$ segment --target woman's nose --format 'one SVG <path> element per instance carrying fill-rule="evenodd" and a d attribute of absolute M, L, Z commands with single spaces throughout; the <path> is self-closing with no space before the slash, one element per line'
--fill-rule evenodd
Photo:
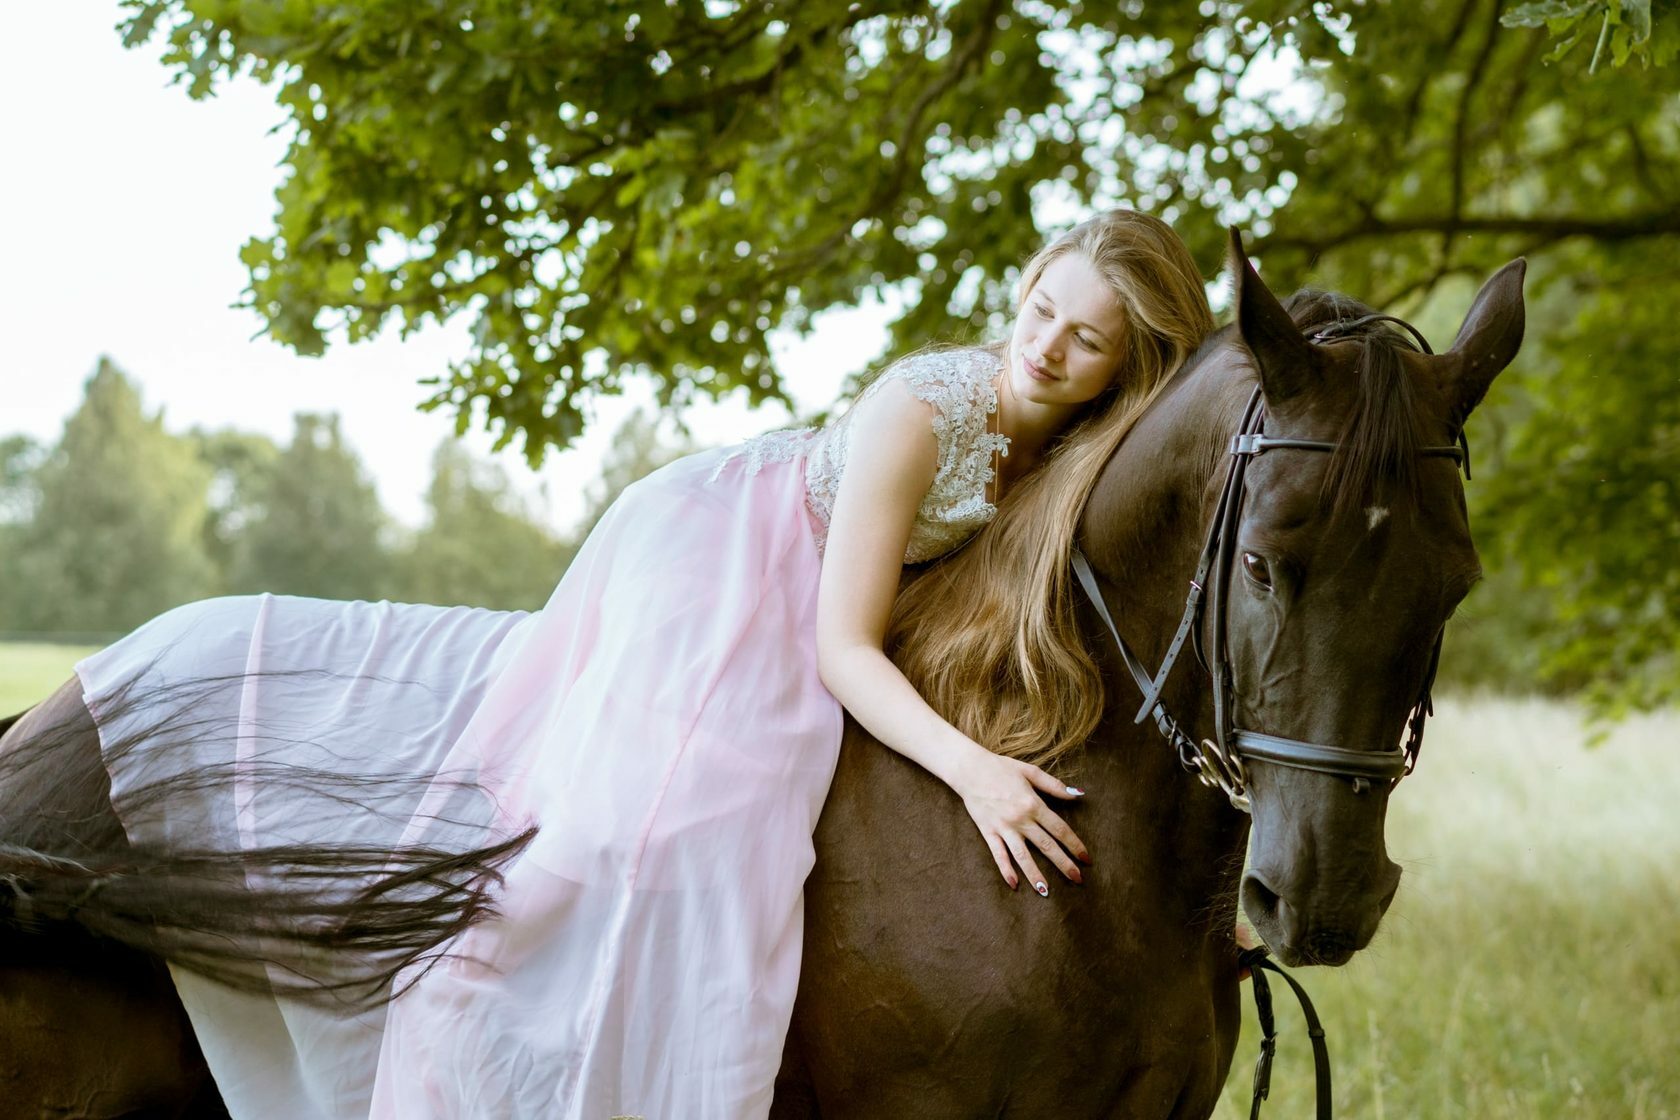
<path fill-rule="evenodd" d="M 1040 332 L 1038 338 L 1039 348 L 1042 356 L 1048 359 L 1056 360 L 1061 357 L 1065 346 L 1065 334 L 1060 327 L 1054 324 L 1047 324 Z"/>

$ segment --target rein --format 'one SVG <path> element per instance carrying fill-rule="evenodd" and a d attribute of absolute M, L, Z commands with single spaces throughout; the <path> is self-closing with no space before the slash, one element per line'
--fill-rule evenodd
<path fill-rule="evenodd" d="M 1256 1062 L 1250 1120 L 1258 1120 L 1262 1104 L 1269 1096 L 1271 1074 L 1277 1041 L 1270 986 L 1263 973 L 1274 972 L 1293 990 L 1302 1008 L 1314 1054 L 1316 1115 L 1321 1120 L 1330 1120 L 1332 1113 L 1332 1077 L 1325 1031 L 1313 1005 L 1304 988 L 1278 964 L 1270 960 L 1265 946 L 1257 946 L 1239 953 L 1239 966 L 1248 968 L 1256 1005 L 1257 1018 L 1262 1036 L 1260 1054 Z"/>
<path fill-rule="evenodd" d="M 1444 633 L 1437 633 L 1420 693 L 1408 714 L 1406 743 L 1392 748 L 1364 750 L 1308 742 L 1237 727 L 1234 715 L 1237 692 L 1228 655 L 1228 596 L 1248 464 L 1259 455 L 1274 451 L 1336 452 L 1336 442 L 1265 436 L 1262 387 L 1255 386 L 1230 444 L 1228 473 L 1188 592 L 1183 616 L 1158 670 L 1153 675 L 1121 638 L 1087 558 L 1075 547 L 1070 558 L 1075 576 L 1107 628 L 1144 699 L 1134 722 L 1152 718 L 1183 766 L 1205 786 L 1222 790 L 1234 809 L 1251 813 L 1247 765 L 1256 761 L 1349 779 L 1358 794 L 1380 779 L 1394 785 L 1415 768 L 1427 717 L 1432 713 L 1432 687 L 1438 667 Z M 1241 952 L 1238 963 L 1249 969 L 1263 1041 L 1255 1072 L 1251 1120 L 1256 1120 L 1268 1094 L 1276 1040 L 1270 989 L 1263 972 L 1274 972 L 1293 989 L 1302 1006 L 1314 1052 L 1318 1120 L 1332 1116 L 1331 1071 L 1324 1029 L 1303 987 L 1259 947 Z M 1159 699 L 1187 638 L 1191 638 L 1198 658 L 1213 680 L 1214 736 L 1196 741 Z M 1418 330 L 1393 315 L 1373 314 L 1320 327 L 1307 336 L 1314 343 L 1333 341 L 1377 321 L 1392 321 L 1411 333 L 1426 355 L 1434 352 Z M 1468 445 L 1461 427 L 1455 445 L 1420 447 L 1418 456 L 1450 459 L 1470 478 Z M 1204 651 L 1204 632 L 1212 648 Z"/>

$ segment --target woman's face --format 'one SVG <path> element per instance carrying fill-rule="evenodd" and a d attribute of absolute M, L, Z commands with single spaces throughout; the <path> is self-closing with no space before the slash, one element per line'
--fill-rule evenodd
<path fill-rule="evenodd" d="M 1049 263 L 1022 303 L 1008 349 L 1008 384 L 1016 398 L 1044 405 L 1075 407 L 1097 398 L 1112 382 L 1120 367 L 1126 316 L 1105 281 L 1084 256 L 1070 252 Z"/>

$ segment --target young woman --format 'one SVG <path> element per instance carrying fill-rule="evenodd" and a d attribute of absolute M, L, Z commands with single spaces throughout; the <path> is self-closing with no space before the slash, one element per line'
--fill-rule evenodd
<path fill-rule="evenodd" d="M 1145 405 L 1213 327 L 1200 276 L 1182 243 L 1158 218 L 1120 210 L 1087 221 L 1045 247 L 1024 269 L 1016 324 L 1006 345 L 919 353 L 886 370 L 847 412 L 822 429 L 782 433 L 678 461 L 626 490 L 593 532 L 542 612 L 528 616 L 278 599 L 222 600 L 174 611 L 78 666 L 86 703 L 108 744 L 136 739 L 145 708 L 122 702 L 220 668 L 240 683 L 223 714 L 235 732 L 162 776 L 146 751 L 107 752 L 114 802 L 132 841 L 155 844 L 185 829 L 248 848 L 340 842 L 399 848 L 537 831 L 508 865 L 490 917 L 447 944 L 448 956 L 404 976 L 390 1005 L 359 1016 L 232 991 L 177 970 L 177 983 L 232 1114 L 377 1118 L 740 1118 L 767 1112 L 796 986 L 811 835 L 835 766 L 845 708 L 879 740 L 930 770 L 960 796 L 1007 884 L 1048 894 L 1047 863 L 1075 882 L 1091 853 L 1041 797 L 1081 796 L 1040 768 L 994 753 L 937 712 L 882 651 L 904 567 L 933 560 L 964 544 L 1047 456 L 1082 455 L 1084 486 Z M 300 775 L 369 773 L 439 775 L 413 803 L 322 813 Z M 1020 617 L 996 625 L 1030 630 L 1052 566 L 1064 563 L 1082 490 L 1056 496 L 1067 511 L 1022 579 Z M 183 772 L 235 774 L 228 803 L 195 813 L 143 811 Z"/>

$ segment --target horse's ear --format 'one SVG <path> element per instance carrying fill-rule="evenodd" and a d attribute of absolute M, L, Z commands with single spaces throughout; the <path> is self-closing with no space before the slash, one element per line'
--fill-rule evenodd
<path fill-rule="evenodd" d="M 1488 279 L 1479 291 L 1447 355 L 1444 371 L 1442 390 L 1452 409 L 1451 422 L 1460 426 L 1485 395 L 1494 378 L 1513 360 L 1521 345 L 1525 326 L 1525 307 L 1522 286 L 1526 271 L 1526 259 L 1517 257 Z"/>
<path fill-rule="evenodd" d="M 1230 245 L 1229 261 L 1234 283 L 1238 330 L 1254 360 L 1266 400 L 1274 404 L 1289 398 L 1315 384 L 1319 371 L 1319 358 L 1314 348 L 1303 338 L 1299 328 L 1256 272 L 1243 249 L 1240 232 L 1234 227 L 1229 231 Z"/>

